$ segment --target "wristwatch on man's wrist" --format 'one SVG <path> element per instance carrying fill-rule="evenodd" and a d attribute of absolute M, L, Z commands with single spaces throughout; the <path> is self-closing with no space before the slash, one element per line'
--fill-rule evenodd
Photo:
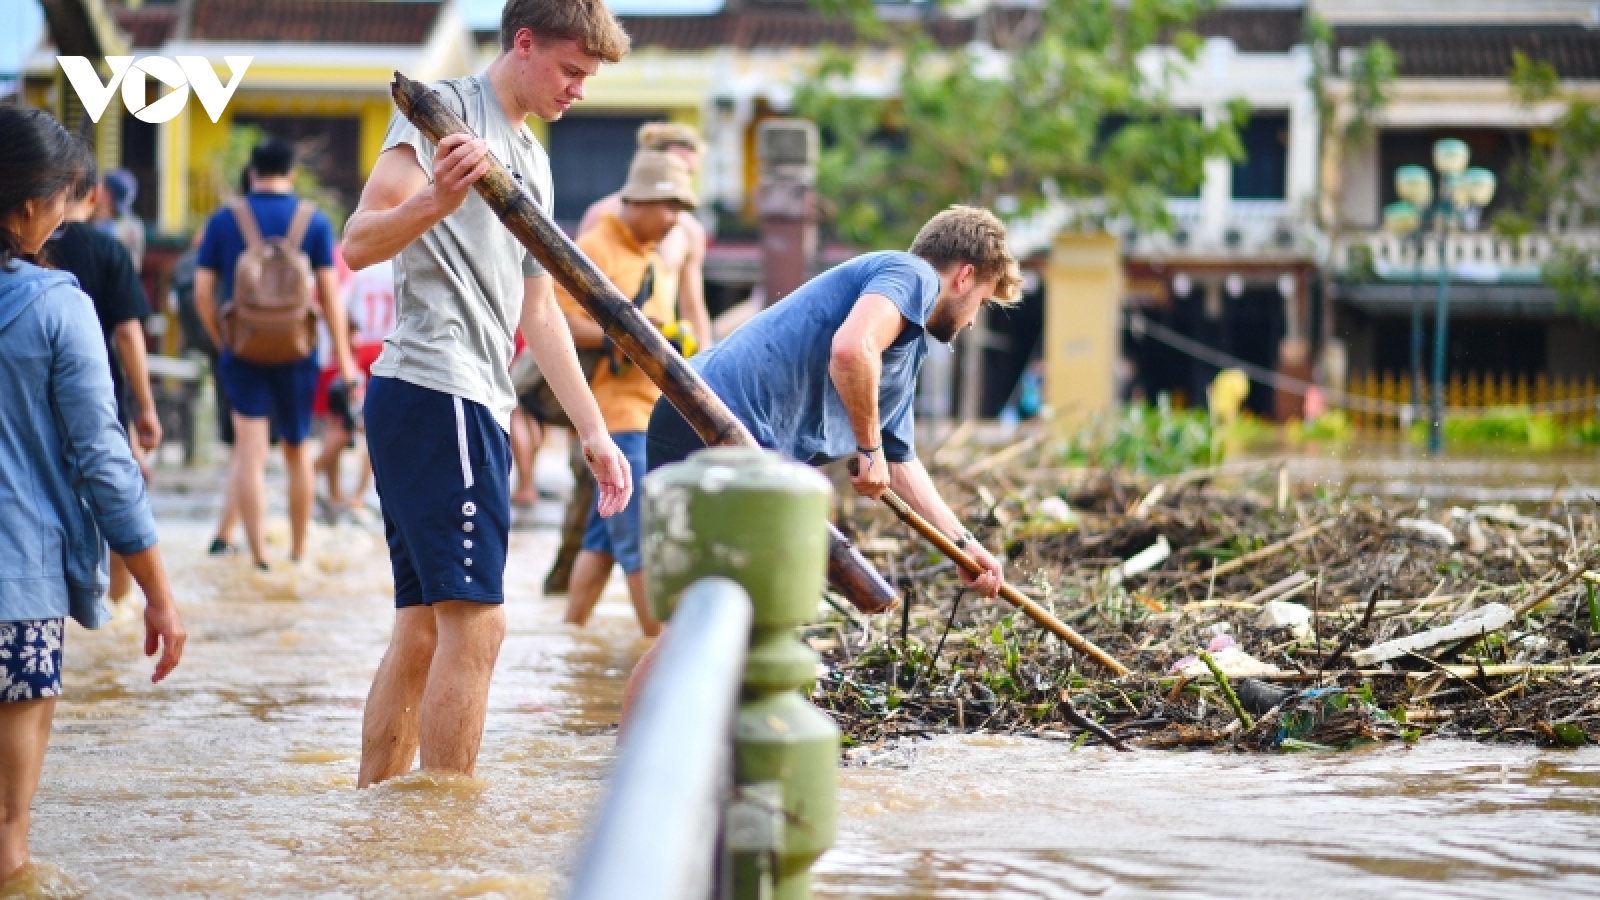
<path fill-rule="evenodd" d="M 976 542 L 976 537 L 968 529 L 963 529 L 956 537 L 953 542 L 956 549 L 964 549 L 968 544 Z"/>

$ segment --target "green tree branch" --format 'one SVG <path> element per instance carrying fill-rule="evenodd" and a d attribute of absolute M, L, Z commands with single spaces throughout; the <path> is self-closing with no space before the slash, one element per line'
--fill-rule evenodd
<path fill-rule="evenodd" d="M 868 246 L 905 246 L 927 217 L 954 203 L 988 206 L 1007 217 L 1022 217 L 1057 199 L 1096 201 L 1084 224 L 1095 226 L 1117 217 L 1146 230 L 1169 225 L 1164 198 L 1198 190 L 1207 158 L 1243 159 L 1237 128 L 1247 111 L 1237 103 L 1209 126 L 1196 111 L 1173 107 L 1165 88 L 1196 55 L 1202 41 L 1187 27 L 1210 3 L 1200 0 L 1046 0 L 1008 34 L 994 36 L 1004 53 L 985 47 L 941 49 L 918 27 L 901 22 L 871 31 L 873 47 L 828 48 L 796 94 L 795 111 L 817 122 L 826 137 L 819 169 L 819 188 L 832 213 L 831 227 L 844 239 Z M 848 89 L 863 53 L 882 53 L 888 45 L 905 60 L 893 97 L 864 97 Z M 1139 64 L 1144 50 L 1159 45 L 1174 48 L 1173 58 L 1151 73 Z M 860 17 L 873 11 L 852 0 L 825 0 Z"/>

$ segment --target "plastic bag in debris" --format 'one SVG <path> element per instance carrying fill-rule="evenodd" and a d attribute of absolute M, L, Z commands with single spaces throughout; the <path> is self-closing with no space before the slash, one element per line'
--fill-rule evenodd
<path fill-rule="evenodd" d="M 1278 714 L 1277 730 L 1270 742 L 1272 747 L 1290 752 L 1308 750 L 1343 750 L 1401 736 L 1401 727 L 1390 715 L 1370 702 L 1361 693 L 1340 688 L 1316 688 L 1301 692 L 1283 706 Z"/>
<path fill-rule="evenodd" d="M 1280 674 L 1283 669 L 1258 659 L 1236 645 L 1225 647 L 1212 654 L 1213 661 L 1228 678 Z M 1198 656 L 1187 656 L 1175 663 L 1169 671 L 1185 678 L 1196 679 L 1210 677 L 1210 670 Z"/>

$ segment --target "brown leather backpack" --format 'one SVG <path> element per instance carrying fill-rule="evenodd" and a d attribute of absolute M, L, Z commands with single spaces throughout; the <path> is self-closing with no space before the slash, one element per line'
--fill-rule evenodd
<path fill-rule="evenodd" d="M 310 356 L 316 348 L 317 306 L 315 300 L 315 280 L 312 266 L 301 245 L 315 209 L 309 202 L 300 201 L 284 236 L 264 239 L 246 199 L 241 197 L 228 204 L 247 246 L 235 265 L 232 300 L 221 310 L 220 329 L 223 342 L 238 359 L 262 365 L 276 365 L 297 362 Z"/>

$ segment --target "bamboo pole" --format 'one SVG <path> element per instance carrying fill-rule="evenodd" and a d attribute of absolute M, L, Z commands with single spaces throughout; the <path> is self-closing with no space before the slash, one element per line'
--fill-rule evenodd
<path fill-rule="evenodd" d="M 589 260 L 512 177 L 502 164 L 491 155 L 489 172 L 473 185 L 500 220 L 657 386 L 709 446 L 758 446 L 748 430 L 637 308 Z M 898 600 L 892 588 L 837 529 L 830 525 L 829 582 L 863 612 L 876 613 L 891 607 Z M 397 71 L 390 91 L 400 112 L 435 144 L 449 133 L 473 134 L 472 130 L 425 84 L 408 78 Z"/>
<path fill-rule="evenodd" d="M 1024 612 L 1030 618 L 1073 648 L 1089 657 L 1119 677 L 1131 674 L 1131 670 L 1008 583 L 1002 582 L 1000 589 L 1001 597 Z M 984 574 L 985 570 L 950 539 L 914 510 L 892 490 L 886 489 L 882 499 L 898 518 L 931 543 L 960 568 L 974 576 Z M 848 465 L 854 475 L 859 469 L 857 459 L 852 459 Z"/>

